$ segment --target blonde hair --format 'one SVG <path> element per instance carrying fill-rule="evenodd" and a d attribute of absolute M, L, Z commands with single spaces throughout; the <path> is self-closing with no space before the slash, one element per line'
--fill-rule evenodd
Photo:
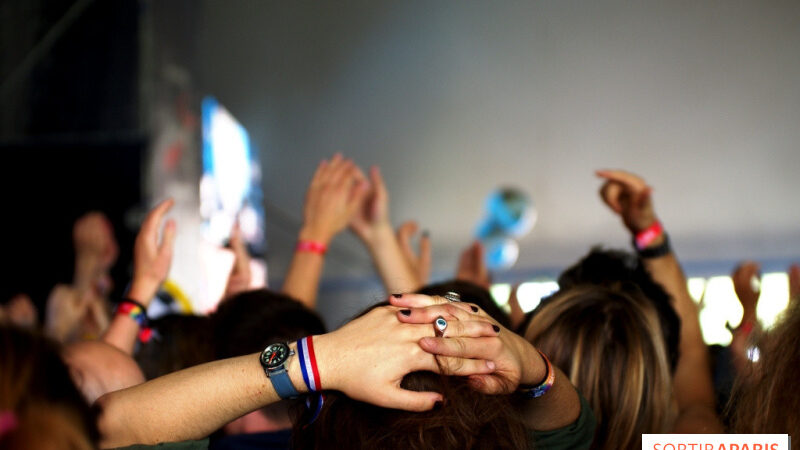
<path fill-rule="evenodd" d="M 630 295 L 598 286 L 574 288 L 558 294 L 540 306 L 525 332 L 525 338 L 546 354 L 552 362 L 567 374 L 572 382 L 588 400 L 598 420 L 598 424 L 593 447 L 604 449 L 633 448 L 641 446 L 641 433 L 661 433 L 669 431 L 673 418 L 671 411 L 672 385 L 666 349 L 656 312 L 647 299 L 634 294 Z"/>

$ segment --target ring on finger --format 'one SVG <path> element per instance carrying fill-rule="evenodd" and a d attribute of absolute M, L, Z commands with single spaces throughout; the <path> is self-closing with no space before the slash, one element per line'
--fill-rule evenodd
<path fill-rule="evenodd" d="M 461 302 L 461 299 L 460 294 L 456 293 L 458 292 L 448 291 L 444 296 L 444 298 L 448 300 L 450 302 Z"/>
<path fill-rule="evenodd" d="M 438 316 L 440 317 L 437 317 L 434 323 L 434 328 L 435 336 L 438 337 L 443 337 L 445 331 L 448 325 L 447 321 L 442 316 Z"/>

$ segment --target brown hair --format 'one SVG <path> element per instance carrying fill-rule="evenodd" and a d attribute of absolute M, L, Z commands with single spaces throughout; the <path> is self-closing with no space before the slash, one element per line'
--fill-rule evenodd
<path fill-rule="evenodd" d="M 671 423 L 671 378 L 665 345 L 655 310 L 646 299 L 597 286 L 586 286 L 560 292 L 538 309 L 526 331 L 525 338 L 546 354 L 552 362 L 566 373 L 572 382 L 588 400 L 598 420 L 598 424 L 593 447 L 602 449 L 634 448 L 640 446 L 642 433 L 658 433 L 667 432 Z"/>
<path fill-rule="evenodd" d="M 0 326 L 0 412 L 10 412 L 16 419 L 17 425 L 0 436 L 0 449 L 48 448 L 89 449 L 94 448 L 98 438 L 96 423 L 97 412 L 87 404 L 71 380 L 67 368 L 60 358 L 57 345 L 45 337 L 15 328 Z"/>
<path fill-rule="evenodd" d="M 293 449 L 424 449 L 451 450 L 497 448 L 530 448 L 526 429 L 508 396 L 485 395 L 472 389 L 463 377 L 443 376 L 428 372 L 415 372 L 405 376 L 400 387 L 416 391 L 437 391 L 443 393 L 446 402 L 432 410 L 424 412 L 411 412 L 383 408 L 351 399 L 338 392 L 326 393 L 325 402 L 317 420 L 309 425 L 304 419 L 297 422 L 293 435 Z"/>
<path fill-rule="evenodd" d="M 752 364 L 749 371 L 741 373 L 734 386 L 728 411 L 731 415 L 731 429 L 737 433 L 787 433 L 791 436 L 800 436 L 800 396 L 797 392 L 797 382 L 800 371 L 800 302 L 791 302 L 779 323 L 762 337 L 760 344 L 760 356 L 758 362 Z M 792 439 L 792 449 L 800 449 L 800 439 Z"/>

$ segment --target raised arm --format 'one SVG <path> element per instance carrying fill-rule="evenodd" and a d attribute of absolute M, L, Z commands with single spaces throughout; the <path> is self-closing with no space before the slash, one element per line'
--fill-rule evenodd
<path fill-rule="evenodd" d="M 169 273 L 172 259 L 176 227 L 174 220 L 168 220 L 163 227 L 162 237 L 159 243 L 159 232 L 164 221 L 164 217 L 173 204 L 173 200 L 169 199 L 162 202 L 153 209 L 146 217 L 137 236 L 134 246 L 134 263 L 133 278 L 127 298 L 139 303 L 146 308 L 150 303 Z M 110 325 L 102 337 L 103 341 L 129 354 L 133 353 L 136 339 L 140 331 L 139 323 L 132 317 L 136 311 L 125 314 L 118 313 L 114 316 Z"/>
<path fill-rule="evenodd" d="M 673 378 L 674 390 L 680 412 L 675 425 L 675 433 L 709 433 L 722 432 L 723 428 L 715 412 L 715 402 L 708 351 L 702 337 L 698 316 L 698 310 L 688 291 L 687 282 L 677 258 L 669 245 L 666 233 L 658 230 L 660 224 L 655 213 L 651 197 L 652 189 L 642 178 L 627 172 L 616 170 L 600 170 L 595 173 L 605 181 L 600 190 L 600 197 L 619 216 L 638 244 L 637 249 L 648 272 L 672 297 L 674 307 L 681 320 L 680 355 Z"/>
<path fill-rule="evenodd" d="M 249 290 L 251 285 L 251 277 L 252 277 L 250 265 L 251 259 L 240 230 L 237 223 L 231 231 L 230 242 L 230 247 L 234 254 L 234 263 L 229 275 L 222 301 L 223 301 L 239 293 Z"/>
<path fill-rule="evenodd" d="M 423 286 L 418 273 L 406 258 L 404 251 L 396 237 L 389 218 L 389 195 L 379 168 L 373 166 L 370 170 L 370 190 L 364 199 L 361 207 L 350 223 L 351 230 L 358 236 L 367 248 L 379 273 L 388 293 L 411 292 Z"/>
<path fill-rule="evenodd" d="M 105 395 L 98 400 L 102 413 L 99 424 L 104 448 L 139 444 L 153 444 L 203 438 L 232 420 L 280 400 L 259 361 L 259 354 L 252 354 L 201 365 L 169 374 L 140 385 Z M 403 376 L 417 370 L 439 371 L 434 356 L 423 351 L 418 344 L 419 340 L 434 333 L 430 325 L 401 324 L 395 316 L 399 308 L 389 306 L 377 308 L 331 333 L 312 337 L 322 389 L 340 391 L 352 398 L 384 407 L 420 411 L 431 409 L 442 397 L 440 393 L 407 391 L 399 387 Z M 292 384 L 299 393 L 309 392 L 302 376 L 298 356 L 290 356 L 285 366 Z M 463 366 L 472 373 L 487 373 L 485 361 L 468 362 Z M 296 350 L 296 343 L 290 343 L 291 350 Z"/>
<path fill-rule="evenodd" d="M 353 162 L 336 153 L 330 161 L 321 161 L 311 181 L 306 195 L 304 209 L 304 222 L 298 237 L 298 243 L 282 288 L 282 292 L 300 301 L 309 308 L 313 310 L 315 306 L 319 282 L 323 270 L 325 253 L 333 237 L 345 228 L 359 207 L 367 189 L 367 183 Z"/>

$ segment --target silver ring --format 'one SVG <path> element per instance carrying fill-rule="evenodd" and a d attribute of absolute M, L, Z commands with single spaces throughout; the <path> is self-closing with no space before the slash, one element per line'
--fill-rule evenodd
<path fill-rule="evenodd" d="M 461 302 L 461 300 L 460 295 L 456 292 L 448 291 L 444 296 L 444 298 L 451 302 Z"/>
<path fill-rule="evenodd" d="M 437 317 L 434 323 L 434 329 L 436 338 L 437 337 L 443 337 L 443 335 L 448 325 L 447 321 L 442 317 L 440 316 L 438 317 Z"/>

